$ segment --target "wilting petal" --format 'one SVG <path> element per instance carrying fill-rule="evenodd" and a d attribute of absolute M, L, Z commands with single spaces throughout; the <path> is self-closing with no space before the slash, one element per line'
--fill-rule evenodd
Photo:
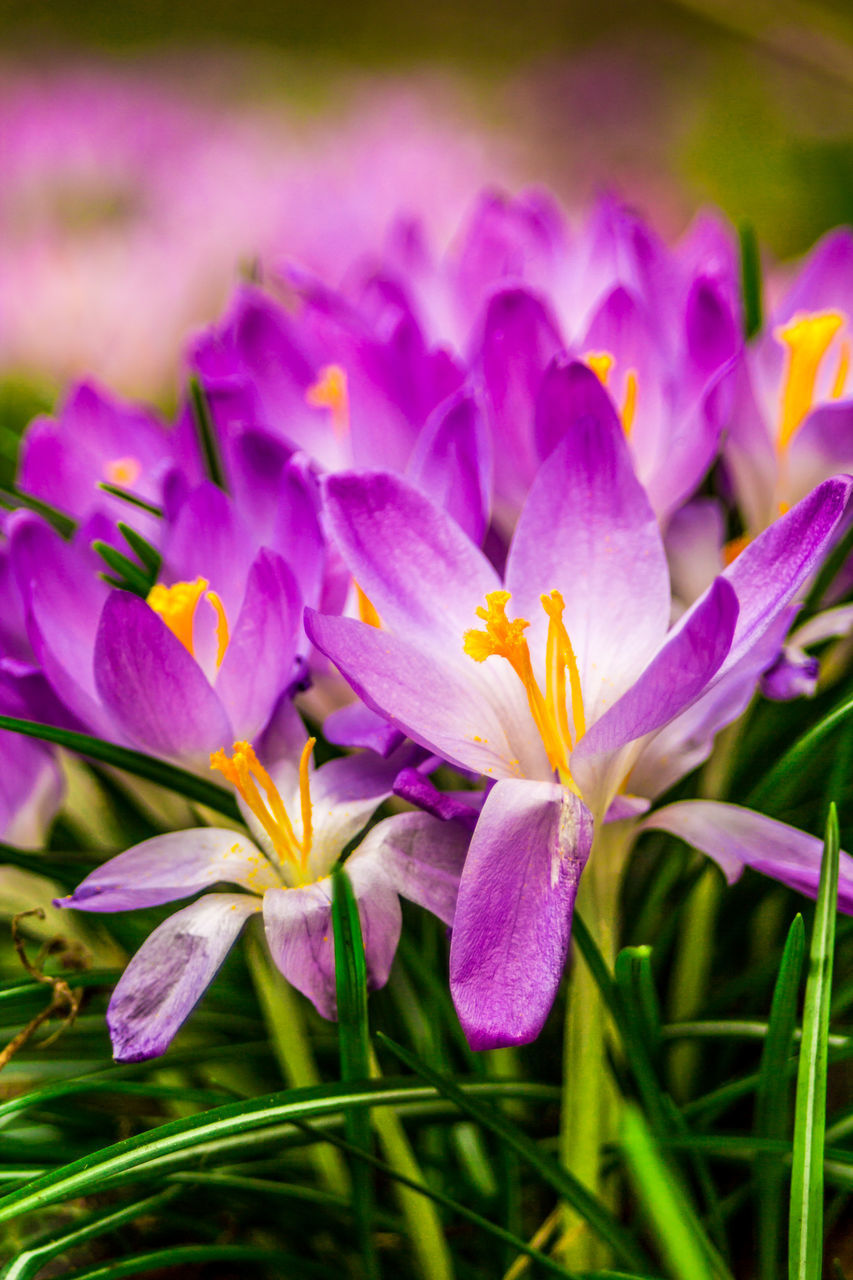
<path fill-rule="evenodd" d="M 56 905 L 96 912 L 124 911 L 157 905 L 192 895 L 217 883 L 237 884 L 258 894 L 280 884 L 280 879 L 255 845 L 230 829 L 200 828 L 164 834 L 140 843 L 105 863 L 87 876 L 70 896 L 57 901 Z"/>
<path fill-rule="evenodd" d="M 643 820 L 642 828 L 668 831 L 714 859 L 720 865 L 730 883 L 736 880 L 745 864 L 812 898 L 817 894 L 823 850 L 823 841 L 781 822 L 740 806 L 709 801 L 696 800 L 681 802 L 665 807 Z M 838 908 L 844 912 L 853 915 L 853 857 L 842 851 L 840 857 Z"/>
<path fill-rule="evenodd" d="M 505 780 L 498 782 L 488 796 L 470 846 L 461 881 L 450 951 L 450 981 L 455 1005 L 470 1045 L 476 1049 L 526 1043 L 538 1036 L 555 997 L 566 958 L 578 881 L 590 851 L 593 831 L 590 812 L 571 792 L 557 784 Z"/>
<path fill-rule="evenodd" d="M 289 982 L 310 999 L 322 1016 L 334 1020 L 337 1011 L 336 1000 L 334 943 L 331 913 L 332 880 L 328 877 L 303 887 L 270 890 L 264 897 L 263 906 L 266 935 L 274 962 Z M 353 868 L 352 884 L 359 911 L 368 973 L 368 990 L 376 989 L 386 983 L 399 936 L 401 915 L 397 896 L 384 873 L 368 864 L 364 874 L 356 874 L 358 868 Z"/>
<path fill-rule="evenodd" d="M 605 696 L 610 703 L 636 679 L 663 640 L 669 620 L 670 596 L 669 575 L 657 522 L 633 469 L 622 427 L 596 376 L 586 367 L 575 362 L 561 370 L 567 425 L 563 439 L 540 469 L 523 510 L 509 554 L 506 577 L 515 615 L 529 619 L 531 651 L 544 651 L 547 620 L 539 600 L 540 593 L 559 588 L 566 602 L 564 621 L 578 661 L 588 721 L 600 714 Z"/>
<path fill-rule="evenodd" d="M 436 644 L 456 643 L 461 654 L 463 634 L 474 623 L 474 611 L 486 594 L 502 585 L 491 565 L 451 517 L 400 478 L 386 473 L 346 473 L 328 478 L 325 486 L 326 508 L 330 529 L 348 566 L 387 626 L 403 635 L 434 636 Z"/>
<path fill-rule="evenodd" d="M 260 909 L 260 899 L 244 895 L 209 894 L 170 917 L 151 934 L 131 961 L 118 984 L 108 1007 L 107 1018 L 115 1059 L 120 1062 L 143 1061 L 163 1053 L 212 980 L 248 917 Z"/>
<path fill-rule="evenodd" d="M 95 647 L 95 665 L 98 688 L 104 703 L 116 718 L 124 731 L 145 749 L 172 758 L 202 759 L 211 751 L 228 744 L 234 735 L 221 703 L 195 659 L 159 617 L 141 598 L 124 591 L 113 591 L 104 608 Z"/>
<path fill-rule="evenodd" d="M 405 813 L 385 819 L 370 830 L 362 843 L 345 864 L 349 873 L 360 874 L 364 864 L 375 862 L 389 879 L 397 893 L 429 910 L 448 925 L 453 923 L 460 877 L 471 836 L 471 830 L 454 821 L 443 821 L 426 813 Z"/>
<path fill-rule="evenodd" d="M 739 603 L 739 613 L 731 649 L 720 671 L 720 676 L 735 665 L 769 628 L 809 576 L 819 565 L 843 516 L 853 484 L 851 477 L 838 476 L 823 483 L 789 512 L 777 520 L 745 548 L 725 572 L 725 577 L 735 589 Z"/>
<path fill-rule="evenodd" d="M 244 600 L 215 683 L 215 688 L 237 737 L 252 740 L 266 724 L 280 695 L 292 681 L 298 639 L 301 634 L 302 601 L 294 576 L 281 557 L 270 551 L 261 550 L 249 571 Z"/>
<path fill-rule="evenodd" d="M 437 408 L 425 425 L 417 441 L 408 469 L 410 480 L 439 506 L 447 510 L 476 544 L 481 542 L 487 524 L 491 497 L 491 448 L 479 404 L 470 393 L 459 393 Z"/>

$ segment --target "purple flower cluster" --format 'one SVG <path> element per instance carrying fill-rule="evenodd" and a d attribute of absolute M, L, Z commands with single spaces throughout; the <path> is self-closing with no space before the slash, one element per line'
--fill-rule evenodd
<path fill-rule="evenodd" d="M 738 806 L 694 799 L 654 808 L 657 799 L 710 754 L 717 732 L 739 716 L 764 678 L 775 697 L 812 689 L 816 671 L 802 647 L 850 628 L 849 607 L 820 613 L 786 643 L 803 591 L 845 527 L 853 478 L 853 417 L 847 311 L 853 304 L 853 238 L 838 232 L 815 250 L 759 339 L 745 343 L 731 233 L 706 214 L 670 249 L 634 214 L 608 197 L 577 230 L 538 192 L 511 200 L 486 194 L 450 251 L 436 257 L 416 223 L 399 223 L 382 258 L 352 269 L 342 290 L 292 266 L 268 288 L 242 284 L 221 320 L 190 343 L 185 363 L 203 394 L 217 465 L 200 445 L 188 397 L 172 427 L 88 383 L 71 390 L 58 418 L 34 421 L 23 440 L 19 488 L 75 520 L 68 539 L 30 510 L 5 518 L 0 590 L 9 602 L 0 633 L 0 711 L 88 731 L 206 773 L 211 767 L 233 787 L 249 832 L 209 827 L 149 839 L 96 869 L 63 904 L 90 911 L 119 911 L 201 895 L 157 928 L 127 968 L 108 1011 L 116 1056 L 126 1061 L 161 1053 L 198 999 L 249 915 L 260 913 L 277 968 L 327 1016 L 334 1016 L 334 956 L 330 925 L 330 869 L 388 798 L 410 803 L 371 827 L 346 862 L 359 904 L 371 987 L 386 981 L 400 931 L 400 894 L 451 925 L 450 984 L 461 1023 L 473 1048 L 525 1043 L 538 1035 L 556 994 L 568 951 L 575 898 L 587 863 L 607 857 L 606 832 L 671 831 L 714 858 L 731 880 L 748 864 L 809 895 L 817 891 L 821 843 L 806 834 Z M 51 757 L 39 746 L 5 780 L 5 835 L 30 829 L 58 798 Z M 100 546 L 128 552 L 122 521 L 144 538 L 138 569 L 121 587 L 104 580 Z M 299 709 L 348 753 L 316 769 Z M 853 860 L 842 854 L 840 908 L 853 912 Z M 459 789 L 438 789 L 430 778 L 440 763 L 459 773 Z M 148 504 L 136 508 L 104 483 Z"/>

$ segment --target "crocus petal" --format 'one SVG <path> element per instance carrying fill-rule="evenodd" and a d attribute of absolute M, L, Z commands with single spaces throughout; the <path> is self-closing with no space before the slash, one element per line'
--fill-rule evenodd
<path fill-rule="evenodd" d="M 247 574 L 256 549 L 245 521 L 235 505 L 221 489 L 209 482 L 204 482 L 191 492 L 180 508 L 164 542 L 162 580 L 167 583 L 205 578 L 221 599 L 229 618 L 236 618 L 241 604 Z"/>
<path fill-rule="evenodd" d="M 474 542 L 480 544 L 487 524 L 491 494 L 491 468 L 490 445 L 479 404 L 470 393 L 460 393 L 438 407 L 424 426 L 416 444 L 408 469 L 411 481 L 437 504 L 448 511 Z"/>
<path fill-rule="evenodd" d="M 367 864 L 375 863 L 389 879 L 397 893 L 429 910 L 448 925 L 453 923 L 460 877 L 470 839 L 470 830 L 454 822 L 445 822 L 426 813 L 405 813 L 385 819 L 370 830 L 362 843 L 346 862 L 347 871 L 358 878 Z"/>
<path fill-rule="evenodd" d="M 255 559 L 249 572 L 243 604 L 215 682 L 215 689 L 238 737 L 251 741 L 266 724 L 279 696 L 292 680 L 298 639 L 301 633 L 302 600 L 294 576 L 281 557 L 263 549 Z"/>
<path fill-rule="evenodd" d="M 260 909 L 260 899 L 244 895 L 209 894 L 170 917 L 151 934 L 131 961 L 118 984 L 108 1007 L 107 1018 L 115 1059 L 120 1062 L 143 1061 L 163 1053 L 212 980 L 248 917 Z"/>
<path fill-rule="evenodd" d="M 146 602 L 129 592 L 113 591 L 104 608 L 95 646 L 95 664 L 98 692 L 127 735 L 148 750 L 163 756 L 201 761 L 208 753 L 230 742 L 234 735 L 221 703 L 195 659 Z"/>
<path fill-rule="evenodd" d="M 471 1046 L 476 1049 L 526 1043 L 538 1036 L 555 997 L 566 958 L 578 881 L 591 849 L 592 817 L 575 795 L 557 784 L 499 780 L 488 796 L 471 843 L 461 879 L 450 952 L 451 989 L 459 1018 Z"/>
<path fill-rule="evenodd" d="M 144 841 L 105 863 L 87 876 L 70 896 L 57 901 L 56 905 L 96 912 L 124 911 L 157 905 L 190 896 L 219 882 L 237 884 L 258 894 L 280 884 L 280 880 L 256 846 L 230 829 L 202 828 L 170 833 Z"/>
<path fill-rule="evenodd" d="M 387 626 L 401 634 L 434 635 L 437 643 L 455 642 L 461 654 L 464 632 L 473 625 L 475 609 L 487 593 L 501 586 L 493 567 L 450 516 L 397 476 L 383 473 L 346 473 L 326 479 L 325 498 L 329 527 L 348 566 Z"/>
<path fill-rule="evenodd" d="M 567 428 L 559 445 L 541 467 L 522 512 L 508 558 L 506 584 L 512 594 L 514 614 L 530 620 L 531 651 L 544 651 L 547 620 L 539 600 L 540 593 L 559 588 L 565 600 L 564 622 L 577 657 L 588 721 L 600 714 L 605 698 L 609 704 L 635 680 L 661 643 L 669 621 L 670 596 L 669 575 L 657 522 L 634 472 L 621 424 L 597 377 L 585 366 L 573 362 L 561 370 Z"/>
<path fill-rule="evenodd" d="M 461 823 L 467 830 L 472 831 L 476 825 L 478 815 L 485 797 L 483 792 L 463 792 L 452 794 L 439 791 L 427 776 L 415 767 L 401 769 L 394 781 L 394 794 L 444 822 L 454 820 Z"/>
<path fill-rule="evenodd" d="M 669 635 L 657 654 L 629 690 L 592 726 L 581 740 L 572 758 L 589 759 L 614 752 L 627 743 L 659 729 L 699 696 L 707 687 L 729 651 L 738 615 L 738 599 L 726 579 L 718 578 L 701 600 Z"/>
<path fill-rule="evenodd" d="M 723 574 L 735 589 L 739 603 L 739 614 L 731 649 L 720 671 L 721 675 L 735 665 L 749 648 L 761 638 L 808 577 L 819 565 L 843 516 L 853 485 L 853 478 L 839 476 L 826 481 L 750 543 Z"/>
<path fill-rule="evenodd" d="M 384 718 L 359 701 L 329 713 L 323 724 L 323 733 L 328 741 L 337 745 L 367 748 L 386 758 L 404 742 L 404 734 Z"/>
<path fill-rule="evenodd" d="M 42 744 L 11 733 L 0 732 L 0 754 L 4 763 L 0 775 L 0 840 L 22 848 L 35 849 L 42 847 L 48 829 L 60 806 L 64 791 L 64 780 L 53 751 Z"/>
<path fill-rule="evenodd" d="M 723 509 L 715 499 L 701 498 L 688 503 L 676 512 L 669 523 L 665 537 L 665 545 L 671 572 L 673 595 L 684 606 L 689 605 L 703 593 L 723 570 L 722 549 L 725 537 Z"/>
<path fill-rule="evenodd" d="M 812 898 L 817 894 L 823 850 L 822 841 L 786 824 L 739 806 L 710 801 L 695 800 L 681 802 L 665 807 L 643 820 L 642 828 L 668 831 L 714 859 L 720 865 L 730 883 L 736 880 L 745 864 Z M 853 857 L 842 851 L 840 857 L 838 908 L 844 912 L 853 915 Z"/>
<path fill-rule="evenodd" d="M 336 1018 L 335 954 L 331 910 L 332 881 L 328 877 L 303 887 L 270 890 L 263 899 L 264 921 L 267 939 L 274 962 L 288 981 L 312 1001 L 320 1014 L 329 1019 Z M 359 911 L 368 973 L 368 990 L 376 989 L 386 983 L 399 936 L 401 915 L 397 896 L 381 869 L 368 865 L 363 874 L 353 869 L 352 884 Z"/>

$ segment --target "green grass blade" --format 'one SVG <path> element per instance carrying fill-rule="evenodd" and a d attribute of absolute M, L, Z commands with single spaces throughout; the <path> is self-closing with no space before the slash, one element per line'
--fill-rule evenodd
<path fill-rule="evenodd" d="M 193 419 L 206 470 L 209 478 L 220 489 L 227 490 L 217 439 L 216 429 L 211 413 L 207 396 L 197 375 L 192 375 L 188 381 Z"/>
<path fill-rule="evenodd" d="M 115 580 L 124 588 L 146 599 L 152 585 L 152 580 L 145 570 L 109 544 L 95 539 L 91 544 L 93 549 L 116 576 Z"/>
<path fill-rule="evenodd" d="M 74 519 L 58 509 L 26 493 L 14 488 L 12 492 L 0 488 L 0 505 L 12 510 L 23 508 L 28 509 L 41 516 L 63 537 L 67 539 L 71 537 L 77 527 L 77 523 Z"/>
<path fill-rule="evenodd" d="M 822 1267 L 824 1137 L 826 1120 L 826 1082 L 828 1059 L 828 1036 L 839 869 L 839 828 L 835 806 L 831 805 L 827 822 L 824 851 L 810 952 L 797 1080 L 789 1229 L 789 1280 L 820 1280 Z"/>
<path fill-rule="evenodd" d="M 581 1183 L 547 1154 L 503 1114 L 476 1101 L 463 1091 L 456 1082 L 435 1071 L 419 1058 L 380 1032 L 378 1037 L 391 1053 L 483 1127 L 488 1129 L 520 1155 L 576 1211 L 625 1263 L 642 1271 L 646 1267 L 647 1259 L 632 1235 L 621 1225 L 598 1199 L 591 1195 Z"/>
<path fill-rule="evenodd" d="M 235 1267 L 234 1275 L 246 1263 L 275 1263 L 280 1269 L 279 1274 L 326 1280 L 329 1274 L 327 1266 L 275 1249 L 260 1246 L 231 1244 L 174 1245 L 90 1269 L 66 1274 L 66 1280 L 120 1280 L 124 1277 L 138 1275 L 149 1277 L 156 1271 L 212 1262 L 229 1262 Z"/>
<path fill-rule="evenodd" d="M 109 494 L 124 501 L 133 506 L 159 518 L 163 518 L 163 512 L 160 507 L 134 494 L 123 487 L 105 482 L 100 482 L 98 487 Z"/>
<path fill-rule="evenodd" d="M 144 753 L 115 744 L 94 736 L 28 720 L 0 715 L 0 728 L 61 746 L 79 754 L 115 767 L 176 792 L 191 800 L 204 805 L 235 820 L 240 820 L 240 814 L 232 794 L 220 786 L 179 767 Z"/>
<path fill-rule="evenodd" d="M 370 1075 L 370 1046 L 368 1024 L 365 955 L 358 907 L 346 869 L 338 865 L 332 871 L 332 922 L 334 941 L 339 1053 L 342 1083 L 367 1079 Z M 370 1170 L 364 1162 L 357 1162 L 352 1170 L 354 1205 L 364 1271 L 369 1280 L 379 1276 L 379 1266 L 372 1233 L 373 1191 Z M 346 1113 L 346 1132 L 352 1147 L 370 1152 L 372 1143 L 369 1112 L 358 1110 Z"/>
<path fill-rule="evenodd" d="M 753 790 L 744 802 L 750 808 L 780 810 L 787 799 L 806 762 L 812 755 L 819 742 L 837 725 L 843 722 L 853 711 L 853 699 L 849 699 L 838 707 L 796 741 Z"/>
<path fill-rule="evenodd" d="M 682 1189 L 661 1155 L 639 1110 L 628 1103 L 623 1114 L 620 1135 L 620 1139 L 632 1183 L 652 1226 L 655 1240 L 672 1276 L 680 1280 L 714 1280 L 715 1272 L 712 1268 L 694 1217 Z"/>
<path fill-rule="evenodd" d="M 743 306 L 745 336 L 749 340 L 760 331 L 762 324 L 762 296 L 761 269 L 757 238 L 754 226 L 750 220 L 742 219 L 738 226 L 738 235 L 740 254 L 740 277 Z"/>
<path fill-rule="evenodd" d="M 134 529 L 123 521 L 118 521 L 117 528 L 131 549 L 155 580 L 162 565 L 162 557 L 159 551 L 145 538 Z"/>
<path fill-rule="evenodd" d="M 805 933 L 802 917 L 798 913 L 791 926 L 783 953 L 772 1000 L 767 1032 L 763 1048 L 756 1095 L 754 1132 L 758 1138 L 784 1139 L 788 1134 L 790 1078 L 789 1062 L 793 1047 L 799 990 L 805 949 Z M 781 1271 L 779 1253 L 784 1227 L 783 1187 L 786 1181 L 786 1171 L 775 1157 L 760 1156 L 756 1159 L 754 1175 L 757 1199 L 758 1271 L 760 1280 L 776 1280 Z"/>

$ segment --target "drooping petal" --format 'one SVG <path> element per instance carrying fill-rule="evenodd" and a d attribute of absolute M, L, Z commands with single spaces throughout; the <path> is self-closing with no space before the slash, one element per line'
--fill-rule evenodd
<path fill-rule="evenodd" d="M 501 586 L 492 566 L 451 517 L 399 477 L 384 473 L 346 473 L 329 477 L 325 485 L 326 512 L 330 529 L 351 572 L 378 612 L 384 623 L 402 635 L 434 636 L 438 644 L 456 643 L 461 653 L 463 634 L 474 622 L 474 611 L 487 593 Z"/>
<path fill-rule="evenodd" d="M 260 909 L 260 899 L 246 895 L 208 894 L 170 917 L 151 934 L 130 962 L 116 988 L 106 1012 L 116 1062 L 143 1061 L 163 1053 L 212 980 L 248 917 Z"/>
<path fill-rule="evenodd" d="M 389 879 L 397 893 L 429 910 L 449 926 L 453 923 L 460 877 L 471 836 L 471 831 L 455 821 L 443 821 L 426 813 L 404 813 L 385 819 L 370 830 L 362 843 L 346 862 L 349 874 L 360 874 L 364 864 L 375 862 Z"/>
<path fill-rule="evenodd" d="M 104 608 L 95 646 L 95 665 L 98 690 L 104 703 L 127 735 L 149 751 L 172 758 L 202 761 L 212 751 L 231 742 L 233 732 L 221 703 L 195 659 L 143 599 L 124 591 L 113 591 Z"/>
<path fill-rule="evenodd" d="M 506 780 L 497 783 L 487 798 L 465 862 L 454 921 L 450 957 L 450 981 L 457 1012 L 471 1047 L 477 1049 L 527 1043 L 537 1036 L 553 1003 L 565 962 L 578 883 L 591 848 L 593 819 L 581 801 L 559 784 Z"/>
<path fill-rule="evenodd" d="M 824 842 L 788 825 L 746 808 L 712 801 L 695 800 L 679 802 L 665 807 L 643 820 L 642 828 L 668 831 L 710 856 L 719 864 L 730 883 L 736 880 L 745 865 L 773 878 L 811 898 L 817 895 Z M 840 857 L 838 908 L 848 914 L 853 914 L 853 857 L 842 851 Z"/>
<path fill-rule="evenodd" d="M 164 834 L 142 842 L 106 862 L 88 875 L 70 896 L 57 901 L 56 905 L 96 912 L 124 911 L 157 905 L 190 896 L 219 882 L 235 884 L 259 894 L 280 884 L 280 879 L 256 846 L 230 829 L 200 828 Z"/>
<path fill-rule="evenodd" d="M 578 661 L 587 720 L 596 719 L 606 701 L 611 704 L 638 676 L 661 643 L 669 621 L 670 594 L 669 576 L 657 521 L 634 472 L 623 431 L 611 402 L 591 370 L 575 362 L 561 369 L 567 427 L 562 440 L 539 470 L 521 515 L 508 558 L 506 584 L 512 594 L 514 613 L 530 620 L 531 651 L 544 651 L 547 620 L 539 600 L 540 593 L 559 588 L 565 601 L 564 622 Z"/>

